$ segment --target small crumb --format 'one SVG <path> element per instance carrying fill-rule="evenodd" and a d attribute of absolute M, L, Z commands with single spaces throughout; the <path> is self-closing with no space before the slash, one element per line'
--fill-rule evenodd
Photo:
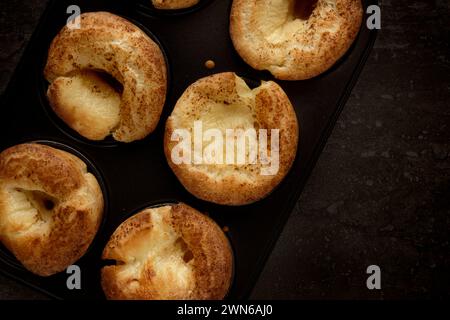
<path fill-rule="evenodd" d="M 229 232 L 229 227 L 228 226 L 224 226 L 223 229 L 224 232 Z"/>
<path fill-rule="evenodd" d="M 209 69 L 213 69 L 215 66 L 215 62 L 212 60 L 207 60 L 205 63 L 205 67 Z"/>

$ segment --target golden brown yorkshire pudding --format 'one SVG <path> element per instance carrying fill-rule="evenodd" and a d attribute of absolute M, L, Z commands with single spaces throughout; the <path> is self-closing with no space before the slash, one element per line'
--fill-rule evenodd
<path fill-rule="evenodd" d="M 230 18 L 230 32 L 235 48 L 243 59 L 252 67 L 259 70 L 269 70 L 277 79 L 288 80 L 300 80 L 312 78 L 326 71 L 340 59 L 350 47 L 356 37 L 361 25 L 363 13 L 361 0 L 234 0 Z"/>
<path fill-rule="evenodd" d="M 170 10 L 179 9 L 183 9 L 191 7 L 197 4 L 200 0 L 152 0 L 152 3 L 155 8 L 159 9 Z"/>
<path fill-rule="evenodd" d="M 77 157 L 69 153 L 48 146 L 30 143 L 13 146 L 0 153 L 0 240 L 29 271 L 42 276 L 48 276 L 62 271 L 82 257 L 91 243 L 99 227 L 103 209 L 103 198 L 101 190 L 95 177 L 87 171 L 86 164 Z"/>
<path fill-rule="evenodd" d="M 283 89 L 273 81 L 262 82 L 260 86 L 252 90 L 247 86 L 246 82 L 233 73 L 219 73 L 199 80 L 187 88 L 178 101 L 166 124 L 164 147 L 167 160 L 175 174 L 186 189 L 195 196 L 206 201 L 227 205 L 242 205 L 257 201 L 267 196 L 282 180 L 288 172 L 296 156 L 299 129 L 294 109 Z M 200 136 L 202 145 L 194 142 Z M 239 147 L 239 141 L 243 142 L 244 146 Z M 263 141 L 264 131 L 267 139 Z"/>
<path fill-rule="evenodd" d="M 181 204 L 146 209 L 128 219 L 117 228 L 104 250 L 102 259 L 115 260 L 118 264 L 104 267 L 101 272 L 102 286 L 107 299 L 130 300 L 179 300 L 222 299 L 227 293 L 231 282 L 233 265 L 232 260 L 232 253 L 228 240 L 220 228 L 213 220 L 187 205 Z"/>
<path fill-rule="evenodd" d="M 156 128 L 165 101 L 167 82 L 165 59 L 158 45 L 136 26 L 125 19 L 107 12 L 92 12 L 81 14 L 80 29 L 72 29 L 65 26 L 54 39 L 49 49 L 47 62 L 44 72 L 46 78 L 51 84 L 48 90 L 50 104 L 57 114 L 73 129 L 90 140 L 101 140 L 110 134 L 118 141 L 127 142 L 143 139 Z M 114 78 L 123 86 L 123 90 L 118 90 L 96 72 L 106 73 Z"/>

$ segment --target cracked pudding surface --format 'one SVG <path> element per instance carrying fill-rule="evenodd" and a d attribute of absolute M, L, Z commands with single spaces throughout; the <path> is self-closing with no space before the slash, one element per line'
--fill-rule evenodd
<path fill-rule="evenodd" d="M 15 146 L 5 150 L 0 155 L 0 240 L 29 271 L 42 276 L 48 276 L 62 271 L 75 262 L 85 253 L 95 236 L 100 225 L 104 205 L 102 192 L 96 178 L 88 171 L 85 163 L 77 157 L 67 152 L 39 144 L 29 143 Z"/>
<path fill-rule="evenodd" d="M 198 80 L 189 86 L 177 102 L 173 111 L 166 123 L 164 147 L 167 162 L 181 183 L 190 193 L 203 200 L 225 205 L 239 205 L 248 204 L 260 200 L 270 194 L 288 173 L 296 156 L 299 136 L 299 127 L 295 111 L 287 95 L 279 85 L 272 81 L 263 81 L 258 87 L 251 89 L 242 78 L 231 72 L 225 72 L 212 75 Z M 211 128 L 219 134 L 210 139 L 204 138 L 201 149 L 196 149 L 194 140 L 198 138 L 195 128 L 195 122 L 201 122 L 203 136 L 207 136 Z M 178 130 L 187 130 L 191 136 L 190 143 L 183 143 L 186 139 L 178 139 Z M 191 161 L 178 163 L 175 158 L 190 153 Z M 229 129 L 234 134 L 231 147 L 227 146 L 227 133 Z M 221 155 L 208 162 L 205 154 L 218 155 L 222 150 Z M 239 141 L 244 141 L 244 151 L 240 152 L 244 159 L 238 155 L 241 149 L 238 145 Z M 260 137 L 265 130 L 265 143 Z M 196 162 L 196 158 L 202 158 L 202 163 Z M 222 147 L 218 141 L 222 141 Z"/>
<path fill-rule="evenodd" d="M 105 266 L 101 272 L 103 290 L 107 298 L 123 300 L 133 299 L 142 300 L 222 299 L 227 293 L 230 286 L 232 274 L 232 253 L 228 240 L 218 225 L 207 216 L 184 204 L 178 204 L 146 209 L 129 218 L 118 227 L 112 235 L 103 252 L 102 259 L 114 261 L 114 265 Z"/>
<path fill-rule="evenodd" d="M 361 25 L 363 13 L 361 1 L 357 0 L 234 0 L 230 17 L 230 33 L 234 46 L 244 61 L 257 70 L 268 70 L 277 78 L 283 80 L 300 80 L 312 78 L 326 71 L 332 66 L 347 52 L 357 35 Z"/>
<path fill-rule="evenodd" d="M 89 12 L 80 15 L 80 29 L 71 29 L 65 26 L 53 40 L 49 49 L 47 61 L 44 71 L 44 76 L 50 84 L 47 95 L 51 106 L 62 120 L 70 127 L 86 138 L 93 140 L 100 140 L 109 135 L 119 142 L 130 142 L 143 139 L 156 129 L 166 99 L 167 83 L 167 71 L 166 62 L 159 46 L 141 29 L 129 21 L 119 16 L 106 12 Z M 122 87 L 119 90 L 102 78 L 100 74 L 107 74 Z"/>

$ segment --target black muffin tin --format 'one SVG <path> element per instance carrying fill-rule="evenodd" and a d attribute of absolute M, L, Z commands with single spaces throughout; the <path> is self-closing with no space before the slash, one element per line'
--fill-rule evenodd
<path fill-rule="evenodd" d="M 0 150 L 22 142 L 38 141 L 77 153 L 85 160 L 102 185 L 107 204 L 103 224 L 86 255 L 77 262 L 82 272 L 82 290 L 68 290 L 66 284 L 68 275 L 63 272 L 47 278 L 36 276 L 24 269 L 6 249 L 0 246 L 0 269 L 5 273 L 54 297 L 66 299 L 104 299 L 100 283 L 101 253 L 108 239 L 121 222 L 144 207 L 182 201 L 209 215 L 222 227 L 226 226 L 235 257 L 235 274 L 228 298 L 235 299 L 248 297 L 288 217 L 295 205 L 302 189 L 355 83 L 374 42 L 376 32 L 367 30 L 364 19 L 358 38 L 347 54 L 329 71 L 311 80 L 290 82 L 277 80 L 291 99 L 299 120 L 300 134 L 298 153 L 294 164 L 288 175 L 270 196 L 254 204 L 236 207 L 221 206 L 196 199 L 184 189 L 168 166 L 163 151 L 163 135 L 166 120 L 183 91 L 197 79 L 219 72 L 233 71 L 251 82 L 274 79 L 269 73 L 257 71 L 246 65 L 233 48 L 228 31 L 231 0 L 205 0 L 190 9 L 167 12 L 152 8 L 150 1 L 114 0 L 55 0 L 50 2 L 2 99 L 0 134 Z M 169 83 L 166 103 L 157 130 L 144 140 L 128 144 L 117 143 L 111 140 L 100 142 L 90 142 L 71 130 L 55 116 L 49 108 L 45 93 L 48 85 L 42 75 L 50 42 L 64 25 L 69 16 L 66 12 L 68 5 L 78 4 L 82 12 L 97 11 L 108 11 L 122 16 L 137 24 L 160 44 L 168 61 Z M 213 59 L 217 66 L 212 70 L 205 68 L 204 62 Z M 365 9 L 376 0 L 363 1 Z"/>

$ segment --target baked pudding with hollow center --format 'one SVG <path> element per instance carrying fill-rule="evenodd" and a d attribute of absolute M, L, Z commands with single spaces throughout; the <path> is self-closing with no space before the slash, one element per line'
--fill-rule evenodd
<path fill-rule="evenodd" d="M 155 8 L 164 10 L 168 10 L 185 9 L 193 6 L 199 3 L 200 0 L 152 0 L 152 3 Z"/>
<path fill-rule="evenodd" d="M 73 154 L 47 146 L 33 143 L 29 143 L 14 146 L 0 153 L 0 240 L 29 271 L 42 276 L 48 276 L 64 270 L 83 256 L 94 238 L 100 224 L 104 207 L 102 191 L 95 177 L 87 171 L 86 164 Z"/>
<path fill-rule="evenodd" d="M 296 113 L 289 99 L 281 87 L 272 81 L 262 82 L 258 87 L 251 89 L 242 78 L 228 71 L 200 79 L 188 87 L 176 104 L 174 109 L 167 121 L 164 142 L 165 155 L 169 165 L 183 186 L 195 196 L 201 199 L 219 204 L 230 205 L 239 205 L 248 204 L 259 200 L 271 193 L 287 174 L 296 156 L 299 130 Z"/>
<path fill-rule="evenodd" d="M 92 140 L 101 140 L 110 135 L 117 141 L 128 142 L 143 139 L 156 128 L 165 102 L 167 86 L 167 73 L 165 60 L 160 48 L 147 34 L 135 25 L 123 18 L 107 12 L 91 12 L 80 15 L 80 28 L 64 27 L 53 40 L 49 49 L 47 61 L 44 72 L 45 77 L 50 83 L 47 94 L 51 106 L 57 115 L 70 127 L 86 138 Z"/>
<path fill-rule="evenodd" d="M 116 229 L 104 250 L 102 258 L 116 263 L 106 266 L 101 270 L 102 286 L 107 299 L 132 300 L 185 300 L 222 299 L 227 293 L 231 282 L 233 266 L 232 253 L 228 240 L 221 229 L 213 220 L 187 205 L 179 204 L 146 209 L 129 218 Z"/>
<path fill-rule="evenodd" d="M 324 72 L 334 65 L 347 51 L 355 39 L 361 26 L 363 13 L 361 0 L 233 0 L 230 18 L 230 32 L 233 43 L 237 51 L 244 61 L 257 70 L 268 70 L 277 78 L 283 80 L 300 80 L 312 78 Z"/>

